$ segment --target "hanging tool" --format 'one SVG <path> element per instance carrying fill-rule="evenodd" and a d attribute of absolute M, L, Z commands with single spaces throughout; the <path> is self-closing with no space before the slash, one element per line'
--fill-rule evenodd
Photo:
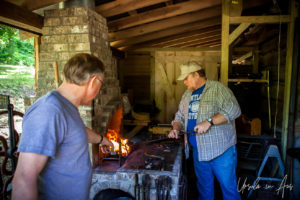
<path fill-rule="evenodd" d="M 149 196 L 150 186 L 150 182 L 151 180 L 149 175 L 147 174 L 145 174 L 142 178 L 142 185 L 143 193 L 142 191 L 143 195 L 143 200 L 150 200 L 150 194 Z"/>
<path fill-rule="evenodd" d="M 136 200 L 140 200 L 140 187 L 138 178 L 138 174 L 135 174 L 135 196 Z"/>
<path fill-rule="evenodd" d="M 166 200 L 168 200 L 170 196 L 171 187 L 172 183 L 172 179 L 170 177 L 166 177 L 167 181 L 167 189 Z"/>
<path fill-rule="evenodd" d="M 160 182 L 158 178 L 156 179 L 155 179 L 156 193 L 157 198 L 155 199 L 160 200 L 160 191 L 161 193 L 160 188 L 160 183 L 158 182 Z"/>

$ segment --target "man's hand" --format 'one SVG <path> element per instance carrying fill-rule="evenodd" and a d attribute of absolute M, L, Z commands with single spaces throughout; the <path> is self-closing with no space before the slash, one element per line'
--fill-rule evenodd
<path fill-rule="evenodd" d="M 168 138 L 174 138 L 178 139 L 179 137 L 179 132 L 181 131 L 174 129 L 170 131 L 168 135 Z"/>
<path fill-rule="evenodd" d="M 211 124 L 206 120 L 200 123 L 194 127 L 194 131 L 198 134 L 202 134 L 207 132 L 211 126 Z"/>
<path fill-rule="evenodd" d="M 114 146 L 112 142 L 107 138 L 103 136 L 103 140 L 100 145 L 101 145 L 102 150 L 104 153 L 108 153 L 110 151 L 114 151 Z"/>

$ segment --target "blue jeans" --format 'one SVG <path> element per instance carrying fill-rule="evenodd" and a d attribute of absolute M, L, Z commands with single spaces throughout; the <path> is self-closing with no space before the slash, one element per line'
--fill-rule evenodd
<path fill-rule="evenodd" d="M 236 147 L 232 146 L 221 155 L 213 160 L 207 161 L 198 161 L 198 156 L 197 149 L 193 149 L 193 156 L 195 173 L 197 177 L 197 186 L 199 194 L 198 200 L 214 200 L 214 176 L 216 177 L 220 185 L 222 192 L 224 200 L 240 200 L 241 198 L 237 186 L 236 174 L 237 156 Z"/>

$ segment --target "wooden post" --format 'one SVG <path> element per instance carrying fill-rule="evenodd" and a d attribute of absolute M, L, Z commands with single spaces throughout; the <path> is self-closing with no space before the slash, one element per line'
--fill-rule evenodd
<path fill-rule="evenodd" d="M 35 38 L 34 36 L 34 49 L 35 65 L 35 88 L 36 90 L 38 86 L 37 82 L 38 80 L 39 66 L 39 56 L 40 48 L 41 38 L 40 36 L 36 36 Z"/>
<path fill-rule="evenodd" d="M 230 4 L 229 0 L 222 0 L 222 37 L 221 56 L 221 82 L 226 85 L 228 84 L 228 75 L 229 57 L 229 2 Z"/>
<path fill-rule="evenodd" d="M 56 88 L 60 87 L 59 86 L 59 73 L 58 64 L 56 60 L 53 64 L 55 77 Z"/>
<path fill-rule="evenodd" d="M 286 159 L 286 151 L 287 145 L 288 131 L 289 111 L 290 95 L 292 66 L 293 50 L 294 32 L 295 18 L 296 12 L 295 8 L 296 8 L 295 4 L 295 0 L 290 0 L 290 22 L 288 23 L 287 42 L 286 62 L 285 69 L 285 81 L 284 96 L 283 113 L 282 134 L 281 139 L 282 149 L 283 161 L 287 160 Z"/>

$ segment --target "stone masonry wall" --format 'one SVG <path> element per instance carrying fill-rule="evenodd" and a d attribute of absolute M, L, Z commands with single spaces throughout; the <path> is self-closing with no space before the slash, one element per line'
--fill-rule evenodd
<path fill-rule="evenodd" d="M 119 83 L 117 77 L 117 63 L 116 59 L 112 57 L 108 39 L 108 32 L 106 19 L 95 12 L 87 8 L 66 8 L 68 9 L 50 10 L 45 11 L 45 15 L 43 31 L 43 35 L 41 39 L 40 54 L 40 59 L 38 75 L 38 87 L 36 93 L 38 98 L 50 91 L 56 88 L 54 73 L 53 62 L 58 61 L 60 80 L 62 83 L 62 73 L 64 65 L 70 57 L 77 53 L 90 53 L 100 58 L 106 67 L 104 83 L 101 89 L 100 94 L 96 97 L 94 105 L 94 114 L 91 106 L 80 107 L 80 113 L 86 126 L 92 128 L 98 132 L 103 134 L 105 130 L 107 122 L 104 120 L 109 120 L 110 114 L 104 113 L 113 111 L 119 105 L 120 93 Z"/>

